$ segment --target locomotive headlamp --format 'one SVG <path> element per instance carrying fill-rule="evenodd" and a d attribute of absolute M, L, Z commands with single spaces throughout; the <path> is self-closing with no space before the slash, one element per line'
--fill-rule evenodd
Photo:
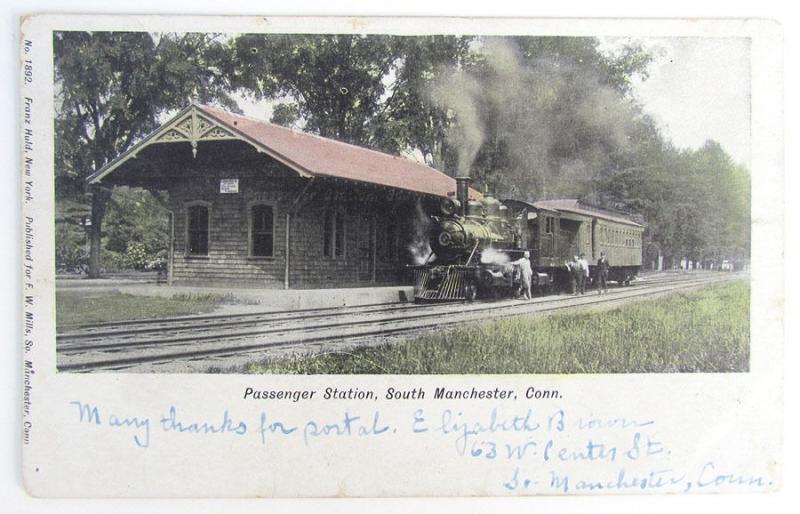
<path fill-rule="evenodd" d="M 451 237 L 449 233 L 447 232 L 443 232 L 439 234 L 438 239 L 439 244 L 444 247 L 444 246 L 448 246 L 451 242 Z"/>
<path fill-rule="evenodd" d="M 442 199 L 440 206 L 441 211 L 443 215 L 448 216 L 452 216 L 459 212 L 461 205 L 459 201 L 455 199 L 446 197 Z"/>

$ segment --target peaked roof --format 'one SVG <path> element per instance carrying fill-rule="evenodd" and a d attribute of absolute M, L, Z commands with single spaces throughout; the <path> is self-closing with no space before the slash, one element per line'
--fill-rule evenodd
<path fill-rule="evenodd" d="M 585 205 L 576 199 L 558 199 L 556 200 L 547 200 L 537 201 L 533 203 L 533 207 L 566 212 L 570 212 L 587 216 L 598 217 L 612 221 L 644 228 L 642 225 L 631 220 L 620 214 L 610 211 Z"/>
<path fill-rule="evenodd" d="M 372 184 L 437 196 L 447 196 L 457 189 L 453 178 L 427 165 L 400 157 L 294 130 L 206 105 L 192 104 L 138 143 L 89 177 L 88 182 L 98 182 L 148 145 L 181 141 L 191 142 L 195 148 L 197 141 L 231 139 L 243 140 L 289 167 L 302 176 L 311 177 L 327 177 Z M 481 197 L 477 191 L 471 189 L 471 196 Z"/>

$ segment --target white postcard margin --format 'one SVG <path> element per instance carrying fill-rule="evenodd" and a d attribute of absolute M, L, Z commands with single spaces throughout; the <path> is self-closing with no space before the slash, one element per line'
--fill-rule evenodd
<path fill-rule="evenodd" d="M 24 373 L 28 402 L 22 419 L 24 481 L 33 496 L 112 497 L 496 496 L 538 494 L 566 494 L 620 494 L 772 491 L 781 484 L 783 249 L 783 156 L 780 29 L 766 21 L 534 20 L 307 18 L 36 16 L 22 23 L 20 131 L 31 130 L 30 175 L 22 162 L 23 223 L 34 233 L 30 254 L 31 276 L 23 276 L 23 295 L 33 296 L 33 305 L 21 309 L 34 314 L 23 357 L 33 365 Z M 735 374 L 588 376 L 291 376 L 80 374 L 55 373 L 53 244 L 52 31 L 73 29 L 158 31 L 427 33 L 443 31 L 455 33 L 749 37 L 752 41 L 752 115 L 753 153 L 751 372 Z M 449 402 L 429 399 L 417 402 L 311 400 L 292 403 L 243 401 L 244 388 L 315 390 L 319 399 L 326 388 L 357 389 L 381 394 L 389 387 L 414 387 L 431 392 L 437 387 L 510 389 L 522 397 L 528 388 L 559 391 L 560 399 L 548 401 Z M 526 417 L 529 408 L 534 413 L 526 420 L 538 427 L 533 437 L 540 446 L 552 443 L 550 457 L 488 457 L 492 444 L 522 452 L 530 436 L 526 429 L 470 438 L 462 448 L 457 429 L 447 433 L 439 428 L 445 412 L 472 425 Z M 161 418 L 221 424 L 227 418 L 234 429 L 245 423 L 245 431 L 198 436 L 162 430 Z M 337 437 L 308 433 L 309 424 L 342 426 L 345 417 L 364 435 Z M 585 457 L 587 442 L 619 450 L 618 460 Z M 97 408 L 104 422 L 99 425 L 79 421 L 77 402 Z M 595 429 L 580 420 L 628 419 L 628 426 Z M 110 416 L 123 420 L 151 420 L 147 431 L 141 426 L 109 427 Z M 618 484 L 600 489 L 574 489 L 580 483 Z M 291 435 L 278 433 L 279 427 L 298 427 Z M 25 120 L 25 105 L 30 107 L 30 125 Z"/>

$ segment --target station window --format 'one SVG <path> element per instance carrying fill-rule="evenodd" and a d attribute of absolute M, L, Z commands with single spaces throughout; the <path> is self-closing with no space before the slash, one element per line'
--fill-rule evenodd
<path fill-rule="evenodd" d="M 201 256 L 208 255 L 209 212 L 209 208 L 204 205 L 190 205 L 187 210 L 187 254 L 192 255 Z"/>
<path fill-rule="evenodd" d="M 323 230 L 324 234 L 323 249 L 323 255 L 327 257 L 342 258 L 345 254 L 345 227 L 344 214 L 337 211 L 326 211 L 324 219 Z"/>
<path fill-rule="evenodd" d="M 274 246 L 274 222 L 273 207 L 270 205 L 258 204 L 251 207 L 250 211 L 251 221 L 251 256 L 258 257 L 269 257 L 273 256 Z"/>
<path fill-rule="evenodd" d="M 546 217 L 545 220 L 546 220 L 545 227 L 545 233 L 551 234 L 554 233 L 554 218 L 550 217 Z"/>

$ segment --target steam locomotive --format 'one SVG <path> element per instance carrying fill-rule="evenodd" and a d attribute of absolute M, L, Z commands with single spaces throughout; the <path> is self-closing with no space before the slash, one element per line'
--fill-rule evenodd
<path fill-rule="evenodd" d="M 488 194 L 478 199 L 469 197 L 470 177 L 456 177 L 456 196 L 442 199 L 438 213 L 431 215 L 430 252 L 426 261 L 414 266 L 414 295 L 417 302 L 447 301 L 510 296 L 518 292 L 520 284 L 519 269 L 512 264 L 527 251 L 534 271 L 532 287 L 539 292 L 568 287 L 570 279 L 565 263 L 582 254 L 595 263 L 601 251 L 605 251 L 610 263 L 609 280 L 628 285 L 641 268 L 642 254 L 641 249 L 643 226 L 623 214 L 595 207 L 576 200 L 553 200 L 530 203 L 511 199 L 500 201 Z M 594 266 L 590 266 L 590 276 L 594 278 Z"/>

